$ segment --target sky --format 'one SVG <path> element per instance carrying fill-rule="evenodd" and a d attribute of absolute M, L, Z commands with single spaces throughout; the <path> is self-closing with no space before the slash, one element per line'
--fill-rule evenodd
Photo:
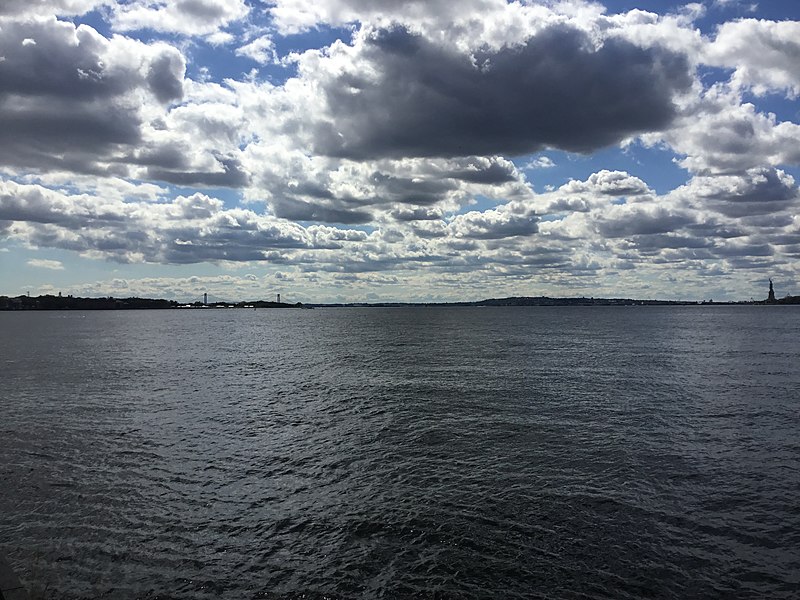
<path fill-rule="evenodd" d="M 290 302 L 441 301 L 526 296 L 743 300 L 765 298 L 771 277 L 778 297 L 800 293 L 800 2 L 718 0 L 690 3 L 663 1 L 347 0 L 5 0 L 0 3 L 0 295 L 55 293 L 95 296 L 238 300 L 281 298 Z"/>

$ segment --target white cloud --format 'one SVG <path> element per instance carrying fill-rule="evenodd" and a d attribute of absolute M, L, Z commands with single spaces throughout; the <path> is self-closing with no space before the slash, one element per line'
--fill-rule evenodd
<path fill-rule="evenodd" d="M 270 11 L 281 34 L 289 34 L 311 29 L 320 24 L 339 26 L 355 22 L 381 21 L 385 23 L 395 20 L 419 23 L 434 21 L 439 22 L 455 21 L 461 15 L 472 15 L 477 12 L 497 10 L 501 6 L 500 2 L 489 0 L 466 0 L 459 3 L 454 3 L 447 0 L 411 0 L 407 2 L 398 2 L 391 0 L 380 0 L 372 2 L 364 2 L 356 0 L 276 0 Z"/>
<path fill-rule="evenodd" d="M 163 32 L 175 33 L 190 36 L 217 35 L 220 30 L 237 21 L 244 19 L 249 14 L 249 8 L 243 0 L 179 0 L 167 2 L 166 0 L 134 0 L 125 4 L 118 4 L 114 7 L 112 21 L 114 28 L 119 31 L 133 31 L 147 29 Z"/>
<path fill-rule="evenodd" d="M 228 32 L 222 31 L 217 31 L 217 32 L 209 34 L 205 36 L 205 41 L 214 46 L 222 46 L 233 43 L 236 39 L 236 36 Z"/>
<path fill-rule="evenodd" d="M 640 196 L 649 192 L 647 184 L 642 180 L 623 171 L 616 171 L 602 170 L 590 175 L 586 181 L 572 181 L 564 185 L 560 190 L 564 193 L 572 195 L 586 193 L 599 194 L 609 196 Z"/>
<path fill-rule="evenodd" d="M 764 94 L 771 91 L 783 91 L 796 98 L 800 92 L 800 22 L 794 21 L 779 22 L 751 19 L 725 23 L 720 26 L 712 43 L 707 47 L 705 60 L 708 64 L 733 69 L 732 84 L 735 88 L 748 88 L 757 94 Z"/>
<path fill-rule="evenodd" d="M 338 249 L 349 242 L 364 240 L 364 232 L 317 226 L 305 228 L 288 221 L 242 209 L 225 209 L 222 201 L 199 193 L 188 196 L 178 196 L 168 203 L 156 203 L 118 200 L 85 195 L 69 195 L 39 186 L 0 180 L 0 223 L 8 223 L 7 235 L 31 245 L 66 249 L 123 262 L 186 263 L 225 261 L 250 261 L 279 260 L 283 253 L 296 249 Z"/>
<path fill-rule="evenodd" d="M 236 55 L 248 57 L 261 65 L 275 62 L 276 58 L 274 42 L 269 36 L 261 36 L 236 50 Z"/>
<path fill-rule="evenodd" d="M 0 5 L 0 17 L 10 16 L 14 17 L 31 16 L 44 16 L 53 14 L 61 16 L 71 16 L 82 15 L 99 7 L 111 4 L 113 0 L 4 0 Z"/>
<path fill-rule="evenodd" d="M 557 165 L 547 156 L 539 156 L 529 161 L 524 167 L 526 169 L 546 169 L 555 167 Z"/>
<path fill-rule="evenodd" d="M 530 211 L 518 211 L 511 204 L 481 212 L 477 211 L 471 211 L 462 215 L 458 215 L 449 223 L 448 228 L 452 230 L 454 237 L 460 238 L 490 240 L 532 235 L 538 232 L 538 218 Z"/>
<path fill-rule="evenodd" d="M 661 135 L 650 138 L 657 142 L 663 139 L 678 153 L 686 156 L 678 162 L 692 172 L 700 174 L 740 173 L 752 168 L 767 166 L 795 165 L 800 164 L 800 125 L 788 121 L 778 122 L 774 114 L 760 113 L 752 103 L 742 103 L 739 95 L 728 90 L 724 87 L 718 86 L 711 89 L 675 123 L 675 127 Z"/>
<path fill-rule="evenodd" d="M 63 270 L 64 268 L 63 264 L 59 260 L 41 259 L 29 259 L 26 264 L 32 267 L 45 269 L 52 270 Z"/>

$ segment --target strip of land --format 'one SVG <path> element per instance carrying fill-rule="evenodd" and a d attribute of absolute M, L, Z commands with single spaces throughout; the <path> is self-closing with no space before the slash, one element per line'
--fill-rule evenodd
<path fill-rule="evenodd" d="M 789 296 L 774 300 L 721 302 L 647 299 L 582 297 L 558 298 L 544 296 L 530 297 L 512 297 L 474 301 L 417 303 L 391 302 L 351 303 L 285 303 L 261 300 L 249 301 L 204 303 L 199 301 L 191 303 L 181 303 L 175 300 L 140 298 L 115 298 L 111 297 L 87 298 L 68 296 L 42 295 L 34 297 L 24 295 L 15 297 L 0 296 L 0 311 L 24 310 L 98 310 L 165 309 L 218 309 L 301 308 L 370 307 L 404 307 L 427 306 L 456 307 L 553 306 L 679 306 L 702 305 L 755 305 L 774 304 L 779 305 L 800 304 L 800 296 Z"/>

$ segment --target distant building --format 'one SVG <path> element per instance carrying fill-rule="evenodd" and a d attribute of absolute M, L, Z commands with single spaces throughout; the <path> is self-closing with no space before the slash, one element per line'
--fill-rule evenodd
<path fill-rule="evenodd" d="M 281 297 L 279 292 L 277 295 L 277 303 L 280 303 L 281 301 Z"/>
<path fill-rule="evenodd" d="M 768 297 L 766 301 L 768 303 L 776 303 L 775 292 L 774 294 L 773 283 L 770 277 L 769 282 L 769 288 Z"/>

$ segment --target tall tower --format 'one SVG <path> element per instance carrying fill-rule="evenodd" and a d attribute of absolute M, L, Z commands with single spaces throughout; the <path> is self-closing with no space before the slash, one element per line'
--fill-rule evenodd
<path fill-rule="evenodd" d="M 203 298 L 203 304 L 206 305 L 207 305 L 207 293 L 204 293 Z"/>
<path fill-rule="evenodd" d="M 776 300 L 773 287 L 773 283 L 770 277 L 769 282 L 769 291 L 767 301 L 767 303 L 774 303 L 777 301 Z"/>
<path fill-rule="evenodd" d="M 281 302 L 281 298 L 280 293 L 277 293 L 277 303 L 280 303 Z"/>

